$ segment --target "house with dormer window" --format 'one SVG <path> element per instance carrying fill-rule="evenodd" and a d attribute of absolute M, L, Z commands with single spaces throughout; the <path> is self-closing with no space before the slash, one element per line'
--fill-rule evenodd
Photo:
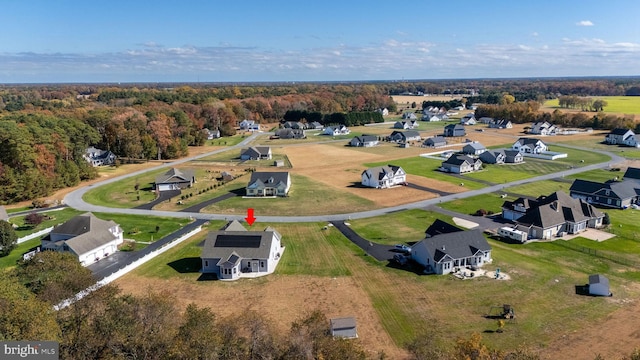
<path fill-rule="evenodd" d="M 287 172 L 252 172 L 250 180 L 246 188 L 246 196 L 262 197 L 269 196 L 277 196 L 284 197 L 288 194 L 291 184 L 290 174 Z"/>

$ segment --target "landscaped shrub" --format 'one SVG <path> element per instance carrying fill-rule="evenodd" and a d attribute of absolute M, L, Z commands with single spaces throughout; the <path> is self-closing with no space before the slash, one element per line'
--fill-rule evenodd
<path fill-rule="evenodd" d="M 489 212 L 487 210 L 483 209 L 479 209 L 472 215 L 477 216 L 486 216 Z"/>
<path fill-rule="evenodd" d="M 33 212 L 25 216 L 24 222 L 29 225 L 36 226 L 43 222 L 45 219 L 44 215 L 37 213 Z"/>

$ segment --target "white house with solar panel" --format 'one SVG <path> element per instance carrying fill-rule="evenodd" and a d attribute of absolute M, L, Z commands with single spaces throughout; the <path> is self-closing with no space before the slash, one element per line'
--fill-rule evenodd
<path fill-rule="evenodd" d="M 274 272 L 285 249 L 281 243 L 281 236 L 275 229 L 268 227 L 263 231 L 248 231 L 238 222 L 234 220 L 219 231 L 210 232 L 205 240 L 201 256 L 202 266 L 202 273 L 209 274 L 215 274 L 219 280 L 236 280 L 240 278 L 252 278 L 267 275 Z"/>

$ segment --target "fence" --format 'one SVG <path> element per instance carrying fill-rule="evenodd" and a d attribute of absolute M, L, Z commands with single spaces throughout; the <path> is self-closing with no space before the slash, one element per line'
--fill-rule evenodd
<path fill-rule="evenodd" d="M 19 244 L 24 242 L 41 236 L 50 232 L 54 227 L 52 226 L 50 227 L 31 234 L 25 236 L 18 239 L 16 243 Z"/>
<path fill-rule="evenodd" d="M 574 244 L 569 241 L 560 241 L 558 240 L 554 242 L 561 246 L 584 253 L 591 255 L 595 257 L 608 260 L 622 265 L 634 267 L 638 267 L 638 263 L 629 259 L 599 250 L 582 246 L 580 245 Z"/>
<path fill-rule="evenodd" d="M 112 273 L 112 274 L 105 277 L 92 286 L 86 289 L 81 291 L 72 298 L 67 299 L 54 306 L 54 310 L 58 310 L 64 308 L 81 299 L 92 292 L 124 275 L 150 260 L 177 245 L 183 241 L 193 236 L 202 230 L 202 226 L 198 226 L 198 227 L 186 234 L 164 245 L 156 250 L 145 255 L 137 259 Z"/>

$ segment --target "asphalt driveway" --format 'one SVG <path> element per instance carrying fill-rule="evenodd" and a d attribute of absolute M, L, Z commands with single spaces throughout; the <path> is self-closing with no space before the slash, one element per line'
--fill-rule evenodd
<path fill-rule="evenodd" d="M 365 239 L 360 236 L 343 221 L 332 221 L 331 223 L 346 237 L 355 244 L 364 250 L 365 252 L 379 261 L 384 261 L 391 260 L 396 253 L 394 246 L 378 244 Z"/>

